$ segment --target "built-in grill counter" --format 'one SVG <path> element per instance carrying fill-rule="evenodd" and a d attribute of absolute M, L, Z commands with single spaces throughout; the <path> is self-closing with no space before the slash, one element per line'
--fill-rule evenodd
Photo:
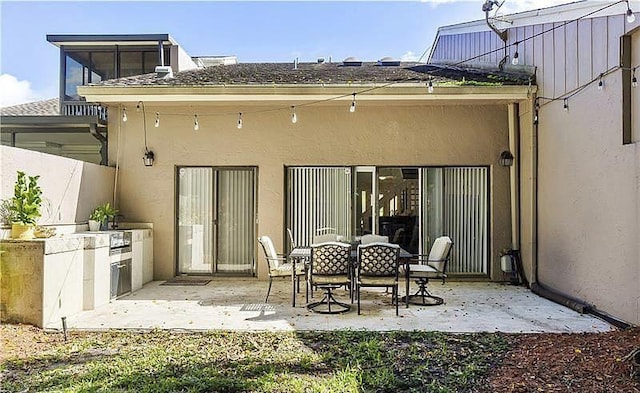
<path fill-rule="evenodd" d="M 61 317 L 68 317 L 85 310 L 91 310 L 141 288 L 146 283 L 153 279 L 152 231 L 151 225 L 147 228 L 125 228 L 117 231 L 77 232 L 46 239 L 22 240 L 1 240 L 2 260 L 0 304 L 0 319 L 6 322 L 29 323 L 40 327 L 61 328 Z"/>

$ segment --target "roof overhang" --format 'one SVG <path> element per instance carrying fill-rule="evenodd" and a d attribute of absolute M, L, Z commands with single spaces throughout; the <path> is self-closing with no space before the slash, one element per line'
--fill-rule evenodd
<path fill-rule="evenodd" d="M 169 34 L 125 34 L 117 35 L 113 34 L 97 35 L 55 35 L 51 34 L 46 37 L 47 41 L 57 46 L 85 46 L 89 45 L 93 46 L 102 45 L 106 45 L 110 46 L 117 45 L 156 45 L 160 42 L 163 42 L 163 45 L 175 45 L 177 44 Z"/>
<path fill-rule="evenodd" d="M 45 116 L 35 116 L 0 116 L 0 125 L 3 131 L 10 131 L 33 132 L 45 130 L 48 132 L 83 132 L 92 125 L 99 127 L 106 127 L 107 123 L 98 117 L 94 116 L 59 116 L 55 115 Z"/>
<path fill-rule="evenodd" d="M 500 101 L 515 102 L 528 99 L 536 90 L 536 86 L 457 86 L 451 85 L 435 86 L 433 93 L 428 93 L 424 83 L 406 84 L 390 86 L 381 84 L 343 85 L 320 86 L 316 85 L 250 85 L 182 87 L 178 86 L 138 86 L 134 87 L 114 86 L 84 86 L 78 87 L 79 94 L 86 97 L 88 102 L 98 102 L 104 105 L 134 103 L 138 101 L 160 103 L 198 102 L 207 103 L 248 103 L 265 104 L 286 102 L 291 103 L 346 101 L 351 99 L 355 92 L 359 101 L 399 102 L 403 101 L 416 102 L 491 102 Z"/>

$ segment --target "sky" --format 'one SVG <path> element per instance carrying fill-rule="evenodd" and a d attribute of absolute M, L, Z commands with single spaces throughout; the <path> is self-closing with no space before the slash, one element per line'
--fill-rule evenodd
<path fill-rule="evenodd" d="M 296 57 L 301 62 L 315 62 L 318 57 L 340 61 L 352 55 L 366 61 L 375 61 L 386 56 L 415 61 L 430 48 L 439 26 L 481 19 L 484 0 L 364 1 L 176 1 L 0 1 L 0 107 L 59 96 L 59 49 L 46 41 L 46 34 L 126 34 L 169 33 L 190 56 L 217 55 L 235 55 L 240 62 L 292 62 Z M 561 0 L 505 0 L 500 12 L 509 13 L 569 2 Z"/>

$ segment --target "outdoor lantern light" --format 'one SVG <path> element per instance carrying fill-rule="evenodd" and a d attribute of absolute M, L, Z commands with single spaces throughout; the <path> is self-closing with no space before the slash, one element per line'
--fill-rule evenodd
<path fill-rule="evenodd" d="M 143 159 L 144 165 L 149 167 L 153 165 L 154 161 L 154 155 L 153 151 L 147 150 L 146 150 L 144 154 Z"/>
<path fill-rule="evenodd" d="M 499 160 L 500 165 L 505 167 L 509 167 L 513 165 L 514 157 L 510 151 L 508 151 L 504 150 L 501 154 Z"/>

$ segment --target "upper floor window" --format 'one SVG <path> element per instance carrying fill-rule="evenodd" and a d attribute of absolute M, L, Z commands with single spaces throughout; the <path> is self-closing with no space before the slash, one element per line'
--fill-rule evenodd
<path fill-rule="evenodd" d="M 64 49 L 65 54 L 63 66 L 64 84 L 64 101 L 73 101 L 84 100 L 77 94 L 77 87 L 91 83 L 99 82 L 104 80 L 143 74 L 153 72 L 156 66 L 160 64 L 159 52 L 157 47 L 138 47 L 134 48 L 108 47 L 97 49 Z M 169 54 L 169 48 L 164 48 L 164 54 L 165 64 L 171 64 Z"/>

